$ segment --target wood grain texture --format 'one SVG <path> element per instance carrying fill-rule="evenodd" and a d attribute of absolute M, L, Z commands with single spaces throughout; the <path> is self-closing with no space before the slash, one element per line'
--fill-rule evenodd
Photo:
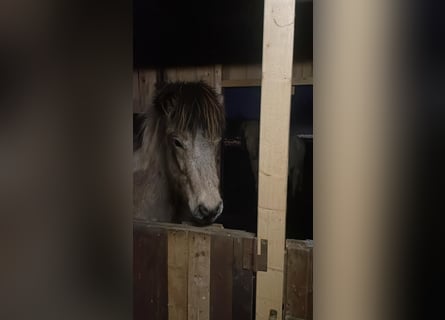
<path fill-rule="evenodd" d="M 260 250 L 257 251 L 261 253 L 262 254 L 257 254 L 255 257 L 255 271 L 267 271 L 268 251 L 268 245 L 267 240 L 261 239 L 260 244 Z"/>
<path fill-rule="evenodd" d="M 292 240 L 287 240 L 286 249 L 287 247 L 286 272 L 285 303 L 285 319 L 296 319 L 312 320 L 312 247 L 307 246 L 304 241 Z"/>
<path fill-rule="evenodd" d="M 244 248 L 243 244 L 244 240 L 250 240 L 251 244 L 246 247 L 248 248 L 252 248 L 252 243 L 255 239 L 247 239 L 235 238 L 233 242 L 233 283 L 232 306 L 232 320 L 252 320 L 254 311 L 253 297 L 254 293 L 254 272 L 250 269 L 243 267 Z M 251 252 L 247 255 L 251 256 Z"/>
<path fill-rule="evenodd" d="M 288 161 L 288 150 L 292 72 L 294 28 L 295 0 L 265 0 L 264 9 L 262 80 L 261 101 L 259 161 L 258 200 L 258 240 L 264 239 L 268 240 L 268 251 L 267 272 L 257 272 L 256 319 L 261 320 L 267 320 L 271 310 L 277 310 L 277 319 L 282 319 L 284 267 L 285 233 Z"/>
<path fill-rule="evenodd" d="M 138 80 L 139 104 L 134 112 L 145 112 L 151 107 L 153 100 L 155 92 L 156 76 L 156 69 L 148 69 L 146 70 L 138 70 Z"/>
<path fill-rule="evenodd" d="M 253 240 L 254 239 L 243 239 L 242 241 L 243 245 L 243 249 L 242 264 L 243 268 L 247 270 L 253 270 L 255 265 L 256 244 Z"/>
<path fill-rule="evenodd" d="M 140 90 L 139 85 L 139 71 L 134 71 L 133 74 L 133 113 L 138 113 L 142 111 L 141 105 L 142 105 Z"/>
<path fill-rule="evenodd" d="M 210 320 L 210 248 L 211 238 L 209 234 L 201 233 L 191 233 L 188 240 L 189 248 L 189 253 L 188 294 L 188 320 Z"/>
<path fill-rule="evenodd" d="M 214 66 L 200 66 L 196 68 L 196 80 L 200 80 L 204 81 L 209 84 L 209 85 L 214 86 L 215 81 L 214 79 L 215 75 Z"/>
<path fill-rule="evenodd" d="M 168 230 L 168 310 L 169 320 L 187 320 L 188 298 L 188 260 L 189 256 L 188 251 L 188 231 L 182 230 Z"/>
<path fill-rule="evenodd" d="M 233 238 L 229 236 L 214 234 L 216 235 L 212 235 L 211 244 L 210 287 L 210 320 L 221 320 L 232 319 L 232 289 L 233 247 Z"/>
<path fill-rule="evenodd" d="M 168 301 L 167 284 L 167 240 L 166 231 L 162 229 L 136 229 L 134 234 L 133 289 L 133 319 L 138 320 L 155 319 L 164 320 L 168 320 L 168 314 L 167 305 Z"/>
<path fill-rule="evenodd" d="M 255 277 L 254 266 L 256 251 L 256 241 L 253 234 L 238 230 L 225 229 L 220 225 L 205 227 L 152 222 L 136 221 L 134 237 L 134 319 L 216 319 L 231 319 L 248 320 L 254 318 L 254 303 Z"/>

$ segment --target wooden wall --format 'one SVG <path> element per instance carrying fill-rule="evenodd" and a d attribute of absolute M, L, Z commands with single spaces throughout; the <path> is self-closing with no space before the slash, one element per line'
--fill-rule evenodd
<path fill-rule="evenodd" d="M 254 64 L 252 65 L 216 65 L 193 67 L 187 67 L 167 68 L 164 75 L 166 81 L 192 81 L 201 80 L 205 81 L 215 88 L 220 95 L 223 87 L 238 87 L 261 86 L 262 73 L 260 64 Z M 155 88 L 156 78 L 156 69 L 143 69 L 139 70 L 135 70 L 133 76 L 133 113 L 143 112 L 148 108 L 152 101 Z M 299 85 L 312 84 L 313 78 L 313 68 L 312 60 L 304 63 L 298 63 L 293 65 L 292 76 L 292 85 Z"/>

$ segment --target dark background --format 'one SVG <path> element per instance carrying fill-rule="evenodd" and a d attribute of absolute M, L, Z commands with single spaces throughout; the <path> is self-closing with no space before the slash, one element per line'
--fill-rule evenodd
<path fill-rule="evenodd" d="M 137 68 L 153 66 L 218 64 L 235 63 L 261 63 L 262 51 L 263 17 L 264 0 L 196 0 L 192 1 L 174 0 L 134 0 L 134 66 Z M 296 5 L 295 34 L 295 41 L 294 60 L 312 60 L 312 2 L 299 0 Z"/>

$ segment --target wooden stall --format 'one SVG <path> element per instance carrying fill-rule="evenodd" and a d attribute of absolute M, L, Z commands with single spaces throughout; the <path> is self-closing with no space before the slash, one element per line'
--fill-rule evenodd
<path fill-rule="evenodd" d="M 259 269 L 265 270 L 264 258 L 257 256 L 256 241 L 254 234 L 236 230 L 229 230 L 216 226 L 201 228 L 185 225 L 159 224 L 136 222 L 134 228 L 134 319 L 178 320 L 183 319 L 212 319 L 217 320 L 238 319 L 243 320 L 254 319 L 255 272 Z"/>
<path fill-rule="evenodd" d="M 257 233 L 226 229 L 220 226 L 199 228 L 187 225 L 135 222 L 134 227 L 134 319 L 171 320 L 175 319 L 202 320 L 254 319 L 259 320 L 281 319 L 290 320 L 312 320 L 312 258 L 313 246 L 311 241 L 286 239 L 286 209 L 290 104 L 293 86 L 313 84 L 313 61 L 293 62 L 294 15 L 295 0 L 265 0 L 264 15 L 263 58 L 262 64 L 193 66 L 187 67 L 169 67 L 165 69 L 141 69 L 134 72 L 133 108 L 135 113 L 144 112 L 151 105 L 157 77 L 161 71 L 165 81 L 190 81 L 203 80 L 213 86 L 222 98 L 224 88 L 261 86 L 260 148 L 258 181 L 258 226 Z"/>
<path fill-rule="evenodd" d="M 201 228 L 191 226 L 160 223 L 147 223 L 137 220 L 134 225 L 134 262 L 133 266 L 134 284 L 134 319 L 179 320 L 183 319 L 234 320 L 249 320 L 258 319 L 255 315 L 255 281 L 257 272 L 267 270 L 267 242 L 262 242 L 262 255 L 258 256 L 257 239 L 254 234 L 236 230 L 229 230 L 217 225 Z M 287 320 L 303 319 L 312 320 L 312 245 L 311 241 L 287 240 L 286 247 L 285 264 L 286 276 L 284 313 Z"/>

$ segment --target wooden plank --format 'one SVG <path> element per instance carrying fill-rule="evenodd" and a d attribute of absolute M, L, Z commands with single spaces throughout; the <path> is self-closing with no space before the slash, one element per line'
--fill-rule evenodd
<path fill-rule="evenodd" d="M 292 80 L 292 85 L 313 85 L 313 79 L 312 77 L 308 78 L 310 77 L 303 79 Z"/>
<path fill-rule="evenodd" d="M 313 78 L 313 64 L 312 62 L 308 62 L 303 64 L 302 80 L 305 81 Z"/>
<path fill-rule="evenodd" d="M 258 251 L 262 253 L 260 255 L 256 255 L 255 260 L 256 258 L 255 267 L 255 271 L 267 271 L 267 256 L 268 258 L 267 251 L 268 251 L 267 240 L 261 239 L 260 246 L 261 249 Z"/>
<path fill-rule="evenodd" d="M 241 238 L 234 238 L 233 245 L 233 275 L 232 314 L 232 320 L 253 320 L 253 308 L 254 274 L 252 270 L 243 268 L 243 239 Z M 254 240 L 250 238 L 251 242 Z"/>
<path fill-rule="evenodd" d="M 307 246 L 304 241 L 291 240 L 287 240 L 286 282 L 285 293 L 285 319 L 297 319 L 312 320 L 312 298 L 311 294 L 312 284 L 312 248 Z"/>
<path fill-rule="evenodd" d="M 172 67 L 170 67 L 165 69 L 165 81 L 172 81 L 170 82 L 176 81 L 178 80 L 177 69 Z"/>
<path fill-rule="evenodd" d="M 168 230 L 184 230 L 192 232 L 208 234 L 208 235 L 215 234 L 230 235 L 236 237 L 240 237 L 248 239 L 253 239 L 255 236 L 255 234 L 245 231 L 221 228 L 220 225 L 216 224 L 217 227 L 214 225 L 203 227 L 199 227 L 186 224 L 177 224 L 160 222 L 156 222 L 152 221 L 148 222 L 144 220 L 135 218 L 133 221 L 134 224 L 141 228 L 162 228 Z"/>
<path fill-rule="evenodd" d="M 138 113 L 142 111 L 141 106 L 141 98 L 139 84 L 139 71 L 137 70 L 133 72 L 133 113 Z"/>
<path fill-rule="evenodd" d="M 240 80 L 236 79 L 237 80 L 227 79 L 226 81 L 226 79 L 222 81 L 222 87 L 248 87 L 261 86 L 261 79 L 244 79 Z"/>
<path fill-rule="evenodd" d="M 169 230 L 168 233 L 168 320 L 187 320 L 187 312 L 188 282 L 187 280 L 188 276 L 188 232 L 183 230 Z"/>
<path fill-rule="evenodd" d="M 309 270 L 310 268 L 309 277 L 308 297 L 308 320 L 312 320 L 313 318 L 313 249 L 311 249 L 309 255 Z"/>
<path fill-rule="evenodd" d="M 220 103 L 224 104 L 224 98 L 222 90 L 222 66 L 220 65 L 215 65 L 214 70 L 214 82 L 213 86 L 214 86 L 216 92 L 219 96 L 218 95 L 219 101 Z"/>
<path fill-rule="evenodd" d="M 214 86 L 214 70 L 213 66 L 200 66 L 196 68 L 196 79 L 199 80 L 205 81 L 207 83 L 212 86 Z"/>
<path fill-rule="evenodd" d="M 208 234 L 200 233 L 190 232 L 188 241 L 189 247 L 189 255 L 188 292 L 188 320 L 209 320 L 210 310 L 209 302 L 210 300 L 210 246 L 211 238 Z"/>
<path fill-rule="evenodd" d="M 211 241 L 210 290 L 210 320 L 221 320 L 232 319 L 232 289 L 233 245 L 233 238 L 228 236 L 220 235 L 213 235 Z"/>
<path fill-rule="evenodd" d="M 261 80 L 259 79 L 247 79 L 243 80 L 223 80 L 222 83 L 222 87 L 224 88 L 237 87 L 256 87 L 261 86 Z M 313 85 L 313 80 L 312 76 L 308 76 L 304 78 L 297 78 L 292 80 L 292 85 Z"/>
<path fill-rule="evenodd" d="M 168 301 L 167 284 L 167 238 L 165 230 L 161 229 L 140 229 L 136 228 L 134 232 L 133 289 L 134 300 L 133 311 L 133 319 L 140 320 L 153 319 L 168 320 L 168 312 L 167 305 Z"/>
<path fill-rule="evenodd" d="M 256 307 L 256 320 L 267 320 L 272 310 L 277 311 L 277 319 L 282 319 L 285 238 L 288 159 L 288 149 L 293 51 L 295 0 L 265 0 L 264 11 L 262 81 L 261 100 L 260 132 L 258 202 L 258 240 L 268 239 L 268 251 L 267 272 L 257 272 Z"/>
<path fill-rule="evenodd" d="M 154 69 L 139 70 L 139 88 L 140 100 L 141 104 L 140 105 L 139 112 L 145 112 L 151 107 L 153 98 L 155 93 L 156 75 L 156 70 Z"/>
<path fill-rule="evenodd" d="M 246 80 L 247 78 L 247 69 L 246 65 L 225 65 L 223 69 L 223 80 Z"/>
<path fill-rule="evenodd" d="M 177 80 L 180 81 L 196 81 L 197 79 L 196 67 L 179 67 L 175 70 L 177 70 Z"/>
<path fill-rule="evenodd" d="M 253 239 L 243 239 L 243 268 L 248 270 L 252 270 L 255 263 L 255 256 L 254 256 L 256 252 L 256 243 L 254 243 Z"/>
<path fill-rule="evenodd" d="M 303 77 L 303 68 L 302 64 L 294 64 L 292 70 L 292 81 L 298 81 L 296 82 L 302 81 Z"/>
<path fill-rule="evenodd" d="M 251 64 L 246 66 L 246 79 L 250 79 L 250 80 L 254 79 L 257 80 L 261 80 L 261 76 L 262 68 L 260 64 Z"/>

